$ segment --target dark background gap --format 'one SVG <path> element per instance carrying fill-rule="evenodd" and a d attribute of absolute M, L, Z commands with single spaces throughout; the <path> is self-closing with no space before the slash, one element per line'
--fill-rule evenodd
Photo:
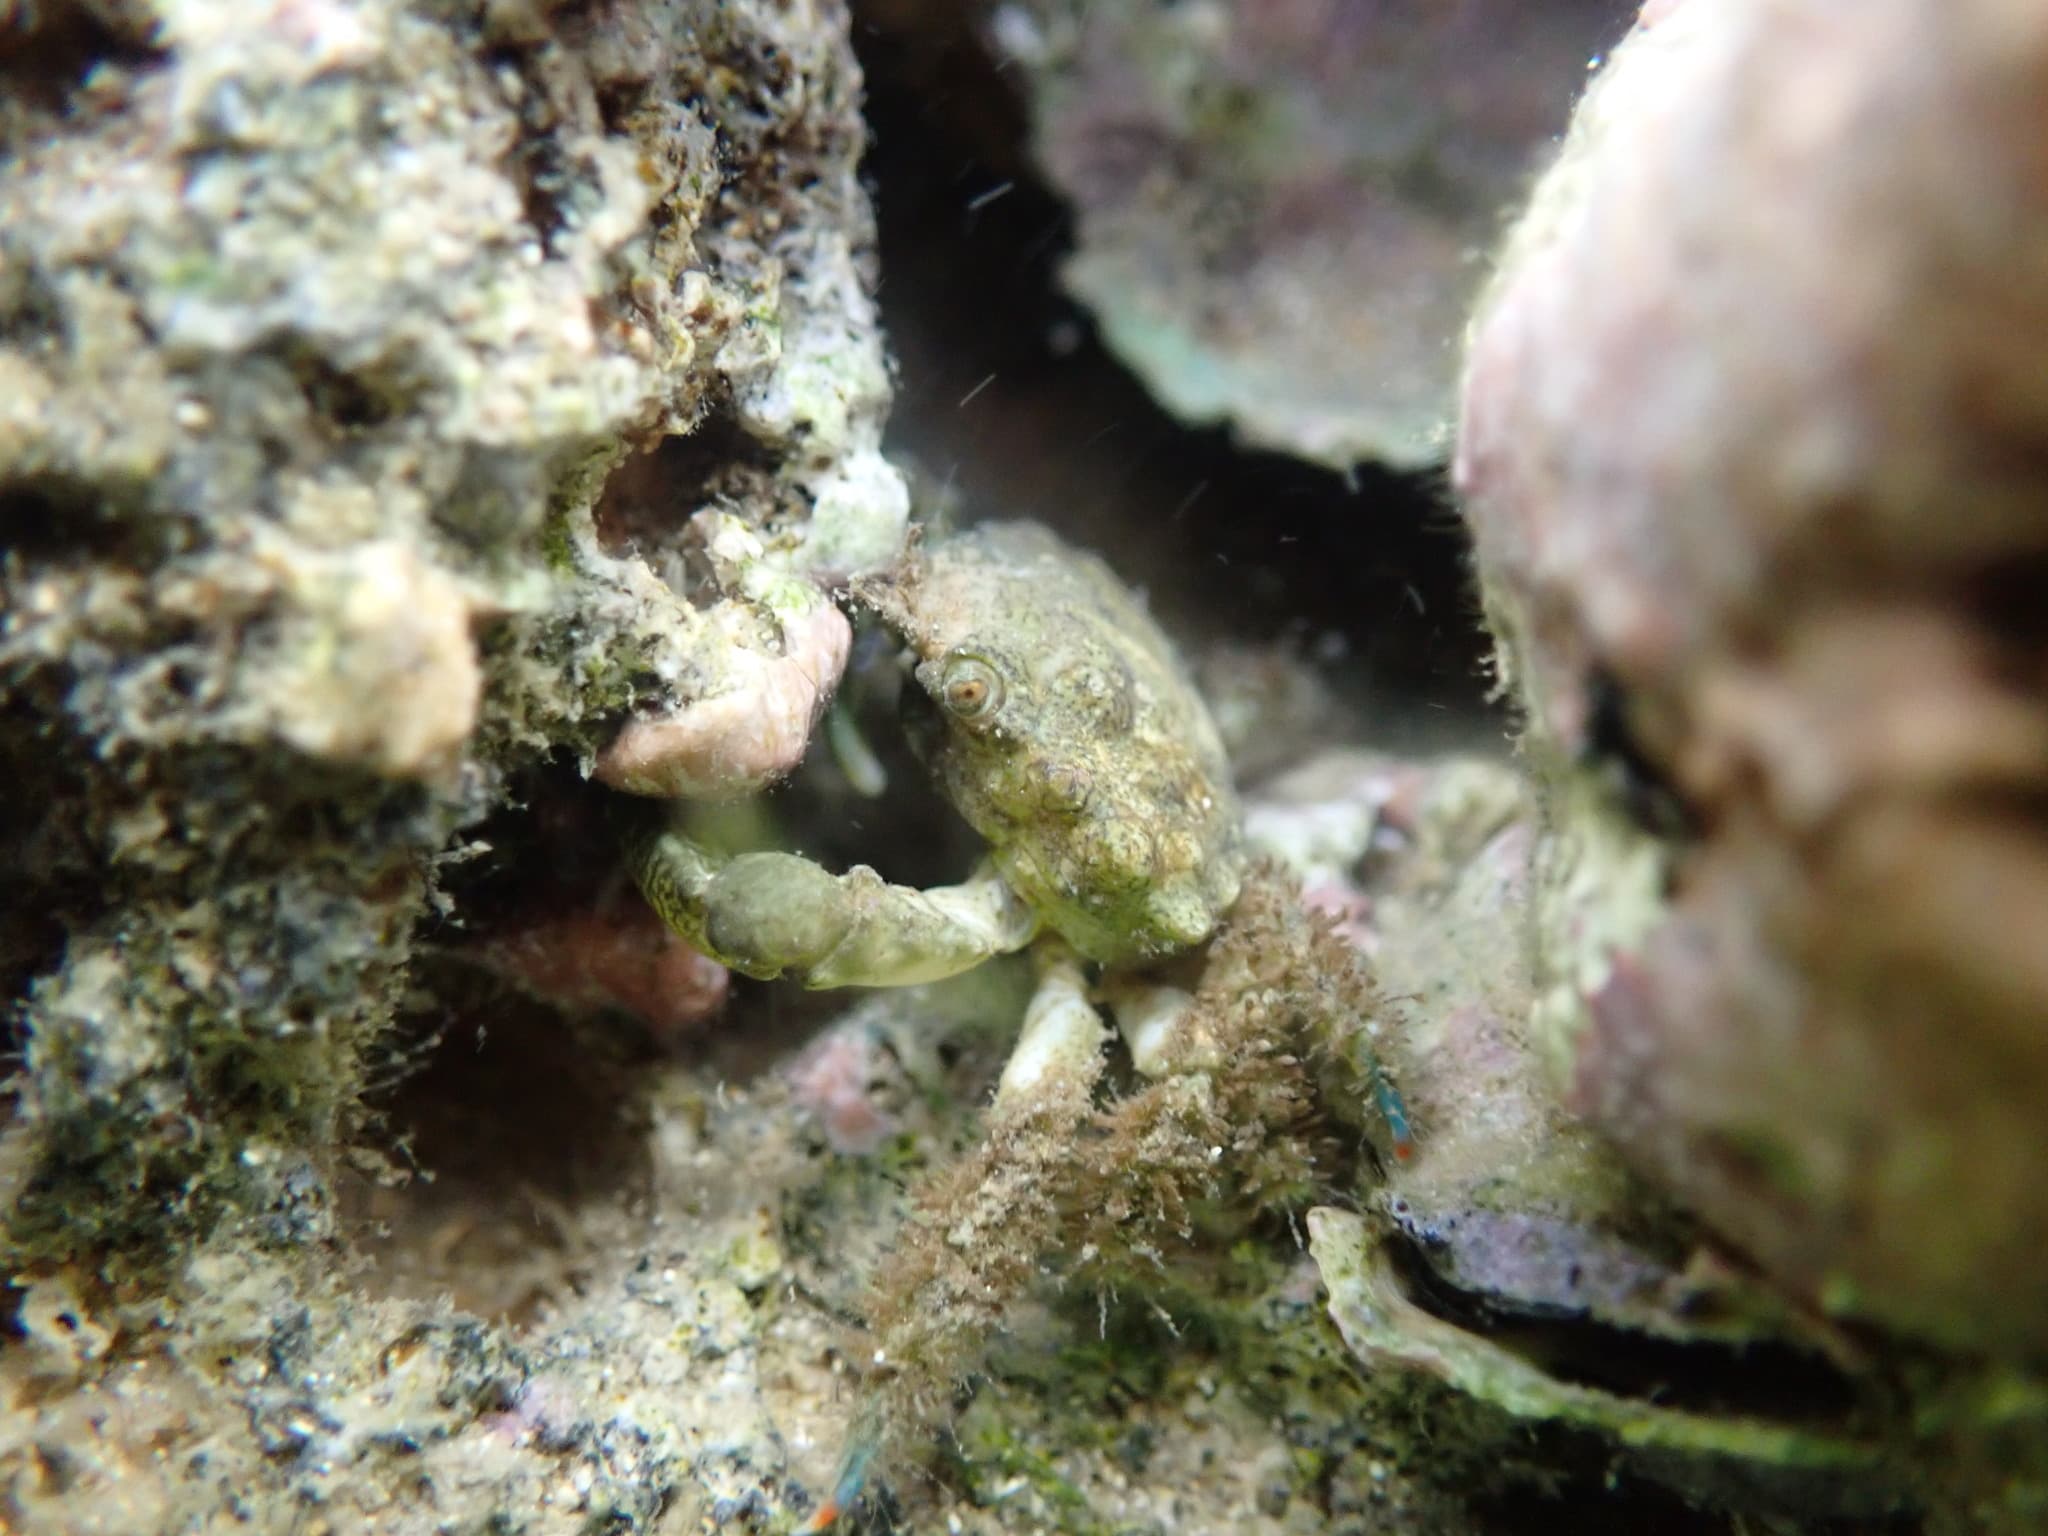
<path fill-rule="evenodd" d="M 1222 428 L 1189 428 L 1166 414 L 1101 344 L 1088 313 L 1060 290 L 1057 273 L 1074 237 L 1065 205 L 1033 175 L 1017 78 L 982 52 L 968 27 L 890 27 L 887 0 L 870 0 L 856 28 L 873 136 L 866 169 L 879 208 L 882 318 L 900 370 L 888 446 L 957 498 L 964 519 L 1032 517 L 1103 553 L 1124 577 L 1147 590 L 1156 612 L 1183 643 L 1291 641 L 1319 660 L 1343 703 L 1362 713 L 1370 745 L 1409 748 L 1500 739 L 1500 725 L 1485 705 L 1487 643 L 1469 582 L 1465 538 L 1439 476 L 1401 476 L 1363 465 L 1350 477 L 1234 444 Z"/>

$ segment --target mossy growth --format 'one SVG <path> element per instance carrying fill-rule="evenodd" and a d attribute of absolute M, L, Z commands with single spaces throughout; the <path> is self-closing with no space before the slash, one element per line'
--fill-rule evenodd
<path fill-rule="evenodd" d="M 1020 1102 L 998 1101 L 976 1152 L 930 1177 L 877 1280 L 868 1308 L 877 1362 L 866 1383 L 884 1440 L 908 1438 L 949 1416 L 957 1390 L 984 1365 L 985 1351 L 1041 1275 L 1056 1270 L 1071 1296 L 1154 1295 L 1182 1290 L 1184 1276 L 1260 1267 L 1231 1259 L 1234 1244 L 1261 1223 L 1353 1178 L 1353 1166 L 1325 1129 L 1309 1058 L 1326 1055 L 1370 1013 L 1371 989 L 1356 955 L 1303 908 L 1291 884 L 1264 870 L 1254 875 L 1207 959 L 1187 1036 L 1204 1048 L 1121 1097 L 1097 1102 L 1098 1073 L 1051 1073 Z M 1212 1303 L 1186 1306 L 1197 1317 Z"/>
<path fill-rule="evenodd" d="M 1070 1287 L 1029 1335 L 998 1346 L 984 1366 L 987 1382 L 945 1436 L 933 1473 L 1016 1529 L 1109 1534 L 1159 1528 L 1140 1512 L 1162 1489 L 1202 1482 L 1210 1498 L 1252 1497 L 1269 1510 L 1294 1505 L 1324 1520 L 1350 1495 L 1340 1485 L 1410 1466 L 1425 1477 L 1464 1454 L 1434 1443 L 1445 1422 L 1446 1395 L 1408 1376 L 1368 1377 L 1346 1353 L 1311 1286 L 1285 1217 L 1269 1218 L 1233 1246 L 1186 1254 L 1146 1289 L 1122 1288 L 1115 1295 Z M 1215 1448 L 1227 1442 L 1240 1460 L 1219 1465 Z M 1058 1329 L 1063 1343 L 1047 1348 L 1046 1329 Z"/>
<path fill-rule="evenodd" d="M 23 1052 L 7 1134 L 10 1201 L 0 1235 L 0 1258 L 20 1273 L 90 1258 L 113 1280 L 144 1279 L 167 1268 L 230 1214 L 259 1246 L 296 1247 L 329 1231 L 324 1163 L 363 1127 L 361 1093 L 404 979 L 413 926 L 428 897 L 432 856 L 461 812 L 414 786 L 383 786 L 362 775 L 272 770 L 245 753 L 202 751 L 161 757 L 153 774 L 126 779 L 117 765 L 59 772 L 91 802 L 90 822 L 68 823 L 46 846 L 58 877 L 41 888 L 64 932 L 63 963 L 30 983 L 16 1012 Z M 138 849 L 103 842 L 86 827 L 150 828 L 153 840 Z M 245 797 L 221 792 L 220 784 L 261 787 Z M 90 879 L 69 878 L 72 866 L 98 869 Z"/>

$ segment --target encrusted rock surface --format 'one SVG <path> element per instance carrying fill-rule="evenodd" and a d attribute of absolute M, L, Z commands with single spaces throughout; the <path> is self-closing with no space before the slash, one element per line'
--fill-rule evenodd
<path fill-rule="evenodd" d="M 709 620 L 679 571 L 689 514 L 719 496 L 789 543 L 817 522 L 865 560 L 886 559 L 901 528 L 903 485 L 875 451 L 889 389 L 867 285 L 870 214 L 858 183 L 858 78 L 838 6 L 402 4 L 389 0 L 165 0 L 165 4 L 32 6 L 0 17 L 0 495 L 8 525 L 0 654 L 10 989 L 26 984 L 25 1060 L 8 1137 L 10 1232 L 19 1254 L 54 1257 L 161 1228 L 200 1234 L 225 1210 L 260 1213 L 343 1136 L 453 832 L 497 803 L 512 776 L 554 749 L 588 760 L 633 707 L 658 711 L 710 695 L 781 642 L 770 622 L 743 634 Z M 703 471 L 614 486 L 602 535 L 591 505 L 610 465 L 675 433 L 717 435 Z"/>
<path fill-rule="evenodd" d="M 1075 211 L 1077 244 L 1065 282 L 1094 312 L 1111 347 L 1183 420 L 1228 423 L 1242 440 L 1341 469 L 1365 459 L 1416 467 L 1442 458 L 1454 405 L 1457 334 L 1483 271 L 1477 257 L 1564 121 L 1587 62 L 1625 26 L 1626 7 L 1611 0 L 1468 0 L 1458 4 L 1359 4 L 1352 0 L 1206 0 L 1173 6 L 1149 0 L 1014 0 L 983 6 L 985 29 L 997 54 L 1028 77 L 1035 159 Z"/>
<path fill-rule="evenodd" d="M 2048 1396 L 2038 1370 L 2048 1328 L 2041 1102 L 2047 1089 L 2048 685 L 2037 589 L 2048 542 L 2048 398 L 2039 361 L 2048 330 L 2047 15 L 2026 0 L 1880 1 L 1849 10 L 1817 0 L 1652 3 L 1587 95 L 1557 162 L 1509 238 L 1469 333 L 1456 469 L 1505 683 L 1526 709 L 1525 754 L 1548 811 L 1535 862 L 1533 1037 L 1563 1098 L 1647 1177 L 1745 1253 L 1792 1298 L 1882 1346 L 1944 1466 L 1966 1485 L 1940 1518 L 2030 1531 L 2048 1508 Z"/>
<path fill-rule="evenodd" d="M 1733 0 L 1656 7 L 1596 86 L 1507 251 L 1472 332 L 1458 468 L 1505 668 L 1529 708 L 1530 760 L 1553 784 L 1562 834 L 1547 860 L 1543 966 L 1550 1048 L 1570 1097 L 1685 1199 L 1802 1292 L 1834 1311 L 1949 1344 L 2038 1350 L 2048 1339 L 2041 1099 L 2047 1089 L 2048 721 L 2037 582 L 2048 543 L 2041 452 L 2048 430 L 2040 351 L 2048 332 L 2048 173 L 2038 109 L 2048 84 L 2048 16 L 2022 0 L 1935 7 L 1896 0 L 1845 10 L 1812 0 Z"/>

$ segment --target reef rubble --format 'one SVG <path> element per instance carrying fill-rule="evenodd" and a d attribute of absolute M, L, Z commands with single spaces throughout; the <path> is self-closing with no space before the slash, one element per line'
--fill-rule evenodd
<path fill-rule="evenodd" d="M 2032 0 L 1678 0 L 1386 6 L 780 0 L 0 0 L 0 959 L 9 1072 L 0 1107 L 0 1526 L 12 1531 L 796 1532 L 842 1501 L 851 1530 L 1483 1536 L 1563 1522 L 1693 1532 L 2023 1533 L 2048 1513 L 2048 1376 L 2042 1372 L 2043 780 L 2041 339 L 2048 326 L 2048 24 Z M 825 999 L 736 977 L 661 926 L 630 886 L 617 824 L 652 801 L 685 800 L 691 836 L 957 880 L 975 846 L 867 721 L 894 710 L 900 670 L 860 611 L 955 510 L 883 451 L 891 398 L 855 29 L 969 34 L 1030 108 L 1009 167 L 1071 200 L 1069 287 L 1169 410 L 1332 469 L 1449 463 L 1508 718 L 1360 719 L 1343 629 L 1253 637 L 1133 569 L 1212 702 L 1244 804 L 1245 886 L 1205 958 L 1175 957 L 1193 1023 L 1174 1054 L 1110 1046 L 1006 1091 L 1034 965 L 1004 957 L 948 982 Z M 876 1400 L 894 1403 L 893 1439 L 852 1477 L 841 1457 Z M 1345 571 L 1363 518 L 1333 472 L 1328 566 Z M 1172 543 L 1209 480 L 1166 498 Z M 1583 86 L 1549 171 L 1523 184 Z M 971 518 L 1037 516 L 995 491 Z"/>

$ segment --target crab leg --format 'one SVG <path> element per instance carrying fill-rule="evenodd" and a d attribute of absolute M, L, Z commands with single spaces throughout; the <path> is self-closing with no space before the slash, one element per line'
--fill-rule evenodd
<path fill-rule="evenodd" d="M 1017 1043 L 1003 1070 L 995 1096 L 994 1113 L 1001 1114 L 1034 1103 L 1042 1084 L 1056 1078 L 1083 1084 L 1083 1099 L 1101 1069 L 1101 1050 L 1107 1036 L 1101 1018 L 1089 999 L 1087 982 L 1079 960 L 1065 944 L 1049 940 L 1033 953 L 1037 964 L 1037 983 Z"/>
<path fill-rule="evenodd" d="M 1045 1178 L 1045 1162 L 1063 1160 L 1077 1130 L 1091 1112 L 1091 1095 L 1104 1066 L 1105 1026 L 1091 1002 L 1083 963 L 1065 943 L 1047 938 L 1033 952 L 1038 982 L 1017 1044 L 1001 1076 L 988 1116 L 991 1141 L 1019 1155 L 1001 1162 L 1029 1188 Z M 831 1529 L 862 1492 L 870 1466 L 889 1438 L 906 1426 L 891 1419 L 902 1403 L 871 1387 L 865 1407 L 857 1415 L 830 1492 L 799 1531 L 814 1536 Z M 979 1213 L 964 1213 L 965 1231 L 994 1233 L 1013 1217 L 1003 1183 L 989 1183 L 978 1192 Z M 982 1253 L 1003 1251 L 999 1241 L 973 1242 L 949 1233 L 947 1241 Z M 969 1259 L 965 1271 L 945 1270 L 954 1277 L 980 1273 Z"/>
<path fill-rule="evenodd" d="M 652 907 L 678 935 L 733 970 L 761 980 L 785 975 L 809 988 L 910 985 L 942 979 L 1029 944 L 1040 928 L 1037 916 L 985 862 L 965 884 L 925 890 L 888 883 L 866 865 L 839 876 L 802 857 L 768 851 L 721 857 L 673 828 L 634 842 L 629 857 L 635 878 Z"/>
<path fill-rule="evenodd" d="M 1221 1064 L 1222 1058 L 1214 1040 L 1199 1025 L 1192 994 L 1178 987 L 1118 980 L 1102 989 L 1136 1068 L 1142 1075 L 1154 1078 L 1187 1071 L 1207 1071 Z"/>

